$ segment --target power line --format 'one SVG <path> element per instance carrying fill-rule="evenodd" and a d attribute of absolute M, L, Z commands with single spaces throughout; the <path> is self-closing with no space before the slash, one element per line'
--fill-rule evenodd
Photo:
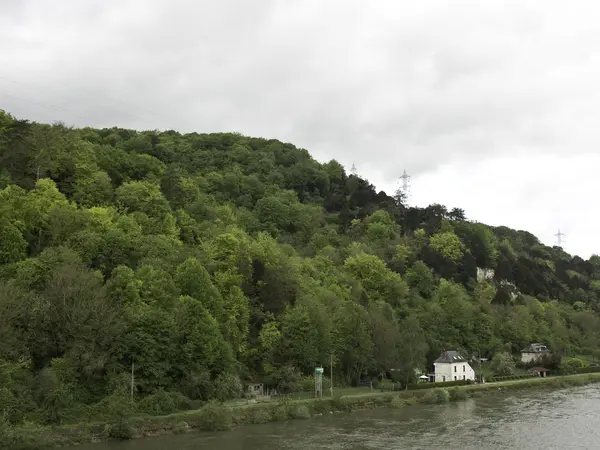
<path fill-rule="evenodd" d="M 45 103 L 30 100 L 30 99 L 4 91 L 0 91 L 1 95 L 14 98 L 21 101 L 40 107 L 60 112 L 69 114 L 70 119 L 77 119 L 88 123 L 89 126 L 94 126 L 93 121 L 91 117 L 84 117 L 74 110 Z M 138 120 L 147 124 L 149 129 L 154 127 L 149 126 L 151 122 L 147 119 L 140 117 L 128 112 L 122 110 L 118 110 L 120 114 L 126 115 L 133 119 Z M 85 126 L 84 123 L 80 125 Z"/>
<path fill-rule="evenodd" d="M 70 110 L 55 106 L 33 101 L 23 97 L 6 92 L 3 92 L 2 95 L 14 98 L 21 101 L 37 106 L 48 109 L 60 112 L 65 112 L 70 114 L 74 114 L 74 117 L 78 119 L 85 120 L 85 118 Z"/>
<path fill-rule="evenodd" d="M 49 109 L 53 109 L 57 111 L 64 112 L 74 115 L 75 118 L 82 120 L 87 120 L 78 113 L 69 109 L 63 107 L 59 107 L 29 100 L 29 99 L 19 96 L 4 91 L 4 95 L 6 95 L 34 105 Z M 147 118 L 141 117 L 118 108 L 119 113 L 128 115 L 133 119 L 139 120 L 150 125 L 151 121 Z M 109 97 L 104 91 L 99 98 L 105 98 L 113 102 L 119 102 L 126 105 L 137 107 L 137 105 Z M 0 75 L 0 79 L 15 84 L 23 86 L 29 89 L 32 87 L 24 83 Z M 80 91 L 86 91 L 91 94 L 98 95 L 98 92 L 83 88 L 79 88 Z M 145 111 L 161 117 L 167 118 L 167 116 L 149 110 Z M 110 105 L 114 108 L 114 105 Z"/>
<path fill-rule="evenodd" d="M 127 106 L 138 107 L 139 105 L 117 98 L 112 97 L 104 91 L 98 93 L 98 90 L 94 90 L 79 86 L 81 87 L 76 88 L 80 91 L 86 92 L 95 96 L 99 96 L 97 95 L 100 94 L 100 98 L 104 98 L 109 100 L 113 102 L 117 102 Z M 16 84 L 30 88 L 32 87 L 24 83 L 7 77 L 3 75 L 0 75 L 0 79 Z M 168 119 L 170 118 L 164 114 L 151 110 L 146 110 L 147 114 L 148 113 Z M 63 92 L 66 89 L 62 88 Z M 72 89 L 68 92 L 71 92 L 73 88 L 69 88 Z M 53 88 L 56 90 L 56 87 Z"/>

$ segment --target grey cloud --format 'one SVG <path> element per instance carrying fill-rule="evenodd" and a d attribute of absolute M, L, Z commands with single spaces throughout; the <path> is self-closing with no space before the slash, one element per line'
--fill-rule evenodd
<path fill-rule="evenodd" d="M 78 125 L 171 129 L 202 132 L 235 130 L 250 135 L 279 138 L 310 150 L 319 159 L 335 158 L 349 166 L 354 161 L 363 171 L 378 170 L 384 182 L 395 181 L 404 168 L 417 175 L 446 163 L 530 152 L 590 151 L 586 143 L 598 141 L 596 102 L 599 62 L 596 51 L 600 39 L 589 3 L 571 2 L 567 11 L 563 2 L 473 1 L 370 2 L 262 0 L 258 2 L 234 1 L 63 1 L 27 0 L 0 4 L 0 106 L 22 117 L 46 121 L 59 120 Z"/>

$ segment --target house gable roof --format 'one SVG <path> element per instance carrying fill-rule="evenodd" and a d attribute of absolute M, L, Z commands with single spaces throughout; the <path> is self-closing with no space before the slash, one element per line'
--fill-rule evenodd
<path fill-rule="evenodd" d="M 520 351 L 523 353 L 545 353 L 549 352 L 549 350 L 546 346 L 546 345 L 539 343 L 531 343 L 530 345 Z"/>
<path fill-rule="evenodd" d="M 468 361 L 456 351 L 444 351 L 439 358 L 434 361 L 436 363 L 463 363 Z"/>

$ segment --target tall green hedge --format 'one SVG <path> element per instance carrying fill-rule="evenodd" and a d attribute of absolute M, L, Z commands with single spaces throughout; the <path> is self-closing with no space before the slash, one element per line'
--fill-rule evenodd
<path fill-rule="evenodd" d="M 443 388 L 448 387 L 469 385 L 475 383 L 471 380 L 458 380 L 454 381 L 443 382 L 429 383 L 424 383 L 412 384 L 408 385 L 408 390 L 415 390 L 437 388 Z"/>
<path fill-rule="evenodd" d="M 585 367 L 575 368 L 574 370 L 576 374 L 595 373 L 596 373 L 600 372 L 600 366 L 587 366 L 589 367 Z"/>
<path fill-rule="evenodd" d="M 525 379 L 538 377 L 539 376 L 535 373 L 527 373 L 529 374 L 520 375 L 500 376 L 494 377 L 490 377 L 485 380 L 488 382 L 497 382 L 513 380 Z"/>

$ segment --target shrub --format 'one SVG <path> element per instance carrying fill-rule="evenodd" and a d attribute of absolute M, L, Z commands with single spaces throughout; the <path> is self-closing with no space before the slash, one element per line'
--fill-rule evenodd
<path fill-rule="evenodd" d="M 411 406 L 417 404 L 419 400 L 419 398 L 415 396 L 416 397 L 409 397 L 404 399 L 406 406 Z"/>
<path fill-rule="evenodd" d="M 133 429 L 127 420 L 118 420 L 107 426 L 109 427 L 107 433 L 110 438 L 122 440 L 126 440 L 134 438 L 134 433 Z"/>
<path fill-rule="evenodd" d="M 290 414 L 289 415 L 294 419 L 307 419 L 311 417 L 310 411 L 309 408 L 305 405 L 299 404 L 301 405 L 293 405 L 290 410 Z"/>
<path fill-rule="evenodd" d="M 332 409 L 338 411 L 343 411 L 348 412 L 352 410 L 351 405 L 347 398 L 345 397 L 336 397 L 332 399 L 331 404 Z"/>
<path fill-rule="evenodd" d="M 428 392 L 422 397 L 421 402 L 428 404 L 436 404 L 447 403 L 449 400 L 449 392 L 445 389 L 439 388 L 435 388 Z"/>
<path fill-rule="evenodd" d="M 585 385 L 587 380 L 581 377 L 577 377 L 568 380 L 568 384 L 572 386 L 581 386 Z"/>
<path fill-rule="evenodd" d="M 532 366 L 544 367 L 552 371 L 559 370 L 560 365 L 562 361 L 562 357 L 557 353 L 553 353 L 551 354 L 546 354 L 542 356 L 538 361 L 533 362 Z"/>
<path fill-rule="evenodd" d="M 253 424 L 262 424 L 270 422 L 272 419 L 271 415 L 267 409 L 263 407 L 255 408 L 249 411 L 248 421 Z"/>
<path fill-rule="evenodd" d="M 288 419 L 289 417 L 289 410 L 287 406 L 288 405 L 281 404 L 278 404 L 274 405 L 270 408 L 271 418 L 272 421 L 283 421 Z"/>
<path fill-rule="evenodd" d="M 378 396 L 374 398 L 374 402 L 379 405 L 386 404 L 390 403 L 396 397 L 392 394 L 386 394 L 388 395 Z"/>
<path fill-rule="evenodd" d="M 299 381 L 297 385 L 300 392 L 315 392 L 315 380 L 314 376 L 303 376 Z M 325 393 L 330 389 L 330 379 L 324 376 L 322 379 L 322 388 Z"/>
<path fill-rule="evenodd" d="M 284 365 L 276 370 L 267 377 L 266 384 L 277 389 L 280 393 L 284 394 L 294 392 L 298 392 L 300 386 L 301 374 L 293 365 Z"/>
<path fill-rule="evenodd" d="M 515 362 L 513 358 L 510 353 L 506 352 L 499 352 L 494 355 L 491 364 L 491 368 L 495 376 L 508 376 L 512 375 L 515 371 L 516 367 Z"/>
<path fill-rule="evenodd" d="M 218 376 L 214 384 L 214 397 L 222 402 L 232 399 L 241 397 L 243 390 L 243 386 L 241 381 L 238 376 L 226 373 Z"/>
<path fill-rule="evenodd" d="M 570 357 L 563 359 L 559 367 L 560 373 L 565 374 L 572 374 L 577 373 L 576 370 L 586 367 L 586 362 L 578 358 Z"/>
<path fill-rule="evenodd" d="M 321 399 L 320 399 L 313 401 L 310 406 L 311 406 L 311 412 L 314 414 L 328 414 L 331 410 L 331 405 L 329 401 Z"/>
<path fill-rule="evenodd" d="M 40 372 L 37 376 L 38 392 L 37 391 L 38 399 L 42 406 L 43 420 L 45 424 L 58 425 L 62 423 L 66 418 L 66 411 L 73 403 L 73 398 L 72 391 L 69 386 L 62 382 L 53 368 L 47 367 Z"/>
<path fill-rule="evenodd" d="M 173 426 L 172 431 L 175 434 L 182 434 L 188 431 L 190 427 L 187 423 L 183 421 L 179 421 Z"/>
<path fill-rule="evenodd" d="M 449 394 L 449 400 L 452 401 L 459 401 L 466 400 L 468 397 L 468 393 L 463 389 L 453 388 L 448 390 Z"/>
<path fill-rule="evenodd" d="M 11 391 L 7 388 L 0 388 L 0 420 L 4 419 L 8 424 L 13 425 L 21 423 L 23 421 L 24 415 L 23 411 L 19 409 L 17 400 Z"/>
<path fill-rule="evenodd" d="M 178 388 L 187 398 L 194 400 L 207 400 L 212 396 L 213 390 L 213 384 L 210 378 L 210 373 L 206 371 L 192 371 L 187 373 L 181 381 Z"/>
<path fill-rule="evenodd" d="M 232 424 L 232 416 L 231 411 L 227 408 L 214 402 L 210 402 L 199 411 L 199 424 L 201 429 L 211 431 L 221 431 L 229 429 Z"/>
<path fill-rule="evenodd" d="M 141 412 L 152 415 L 164 415 L 171 414 L 177 411 L 185 409 L 191 409 L 191 402 L 183 395 L 177 392 L 167 392 L 161 389 L 157 392 L 144 398 L 139 404 L 138 407 Z"/>
<path fill-rule="evenodd" d="M 558 378 L 553 378 L 548 382 L 547 386 L 558 387 L 556 388 L 564 387 L 565 384 L 562 379 Z"/>
<path fill-rule="evenodd" d="M 133 438 L 134 432 L 129 422 L 129 418 L 134 414 L 135 408 L 130 399 L 125 396 L 120 392 L 117 392 L 106 398 L 104 402 L 104 406 L 110 418 L 108 425 L 108 436 L 115 439 L 129 439 Z"/>
<path fill-rule="evenodd" d="M 6 415 L 0 414 L 0 448 L 9 448 L 13 445 L 14 441 L 14 434 L 12 425 L 9 422 Z"/>
<path fill-rule="evenodd" d="M 397 409 L 399 409 L 403 408 L 407 406 L 407 404 L 406 400 L 399 397 L 394 397 L 390 403 L 390 407 Z"/>

